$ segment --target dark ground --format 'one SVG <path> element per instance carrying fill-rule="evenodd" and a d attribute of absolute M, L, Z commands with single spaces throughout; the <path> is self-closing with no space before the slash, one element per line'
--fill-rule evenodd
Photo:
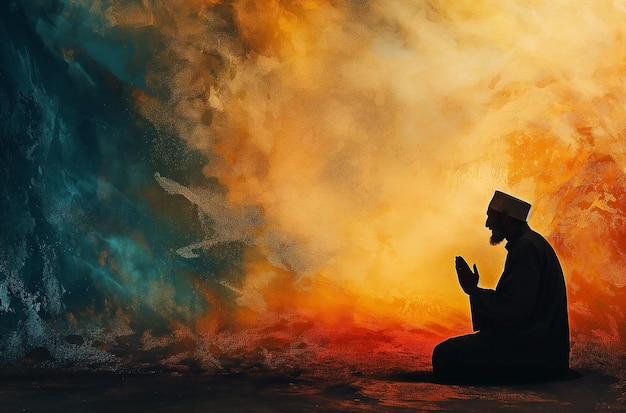
<path fill-rule="evenodd" d="M 439 411 L 444 412 L 578 412 L 609 411 L 626 412 L 626 383 L 618 378 L 595 371 L 578 370 L 565 380 L 539 383 L 473 386 L 449 385 L 437 383 L 429 372 L 404 372 L 376 375 L 354 372 L 344 377 L 329 377 L 311 376 L 304 372 L 285 375 L 273 375 L 269 372 L 222 375 L 179 375 L 167 373 L 124 374 L 120 373 L 77 373 L 46 371 L 0 373 L 0 403 L 2 412 L 285 412 L 303 411 L 336 412 L 342 411 L 359 412 Z"/>

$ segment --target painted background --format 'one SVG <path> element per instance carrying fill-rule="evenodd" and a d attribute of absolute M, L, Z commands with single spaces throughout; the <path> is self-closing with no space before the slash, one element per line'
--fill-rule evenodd
<path fill-rule="evenodd" d="M 623 371 L 626 342 L 626 122 L 626 1 L 492 1 L 154 0 L 12 0 L 0 4 L 0 214 L 0 363 L 95 370 L 236 372 L 249 369 L 280 371 L 429 370 L 432 347 L 447 336 L 471 332 L 468 301 L 458 286 L 452 266 L 456 254 L 479 266 L 482 287 L 495 287 L 506 251 L 489 245 L 484 212 L 495 188 L 510 192 L 533 203 L 530 225 L 550 239 L 562 261 L 568 286 L 573 366 Z"/>

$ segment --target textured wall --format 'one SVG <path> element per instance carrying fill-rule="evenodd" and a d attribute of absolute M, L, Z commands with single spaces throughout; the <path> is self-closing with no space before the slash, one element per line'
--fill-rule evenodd
<path fill-rule="evenodd" d="M 467 300 L 456 283 L 452 257 L 461 254 L 478 265 L 485 288 L 495 286 L 505 256 L 503 247 L 490 247 L 483 214 L 494 189 L 506 190 L 533 203 L 530 224 L 550 239 L 562 260 L 568 283 L 574 365 L 608 368 L 624 365 L 626 285 L 624 86 L 624 20 L 626 8 L 621 2 L 407 1 L 78 1 L 17 1 L 0 4 L 0 98 L 2 230 L 0 234 L 0 317 L 2 362 L 57 367 L 228 371 L 251 367 L 288 369 L 321 366 L 338 359 L 348 365 L 429 368 L 429 352 L 437 339 L 470 331 Z"/>

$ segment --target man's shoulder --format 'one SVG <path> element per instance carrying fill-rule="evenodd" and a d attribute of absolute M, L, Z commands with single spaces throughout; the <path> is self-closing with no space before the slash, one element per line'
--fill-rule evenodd
<path fill-rule="evenodd" d="M 535 249 L 538 248 L 544 248 L 549 245 L 548 241 L 539 233 L 527 226 L 516 240 L 510 246 L 509 251 L 514 250 L 526 249 L 531 248 Z"/>
<path fill-rule="evenodd" d="M 524 232 L 518 239 L 516 244 L 515 244 L 514 248 L 518 250 L 533 250 L 538 252 L 547 253 L 554 250 L 552 246 L 549 242 L 544 236 L 539 233 L 528 227 Z"/>
<path fill-rule="evenodd" d="M 545 237 L 538 232 L 527 226 L 522 234 L 521 239 L 525 239 L 531 241 L 538 241 L 536 240 L 546 241 Z"/>

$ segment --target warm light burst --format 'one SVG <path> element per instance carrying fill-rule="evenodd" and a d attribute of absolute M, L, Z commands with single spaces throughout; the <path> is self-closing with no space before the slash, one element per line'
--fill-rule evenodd
<path fill-rule="evenodd" d="M 281 0 L 88 2 L 72 1 L 106 15 L 98 30 L 133 34 L 149 28 L 159 43 L 145 77 L 145 86 L 138 87 L 136 105 L 157 127 L 172 127 L 187 145 L 206 155 L 204 174 L 182 182 L 161 169 L 155 178 L 164 190 L 197 205 L 201 219 L 214 223 L 196 243 L 181 246 L 177 253 L 192 260 L 224 241 L 240 241 L 247 245 L 245 276 L 240 282 L 222 282 L 236 297 L 234 330 L 269 325 L 279 319 L 289 320 L 274 345 L 282 349 L 297 345 L 293 337 L 341 335 L 339 326 L 375 331 L 417 331 L 429 343 L 448 334 L 470 332 L 467 299 L 458 286 L 452 265 L 455 254 L 477 263 L 485 287 L 495 286 L 506 251 L 488 244 L 489 233 L 483 228 L 486 206 L 495 188 L 510 192 L 533 203 L 530 224 L 552 241 L 562 260 L 568 282 L 574 355 L 583 364 L 597 348 L 614 360 L 626 343 L 625 296 L 626 277 L 625 192 L 626 46 L 626 3 L 621 1 L 364 1 Z M 195 330 L 207 340 L 207 353 L 215 354 L 237 333 L 224 334 L 224 321 L 211 312 L 199 315 Z M 215 190 L 214 177 L 226 191 Z"/>

